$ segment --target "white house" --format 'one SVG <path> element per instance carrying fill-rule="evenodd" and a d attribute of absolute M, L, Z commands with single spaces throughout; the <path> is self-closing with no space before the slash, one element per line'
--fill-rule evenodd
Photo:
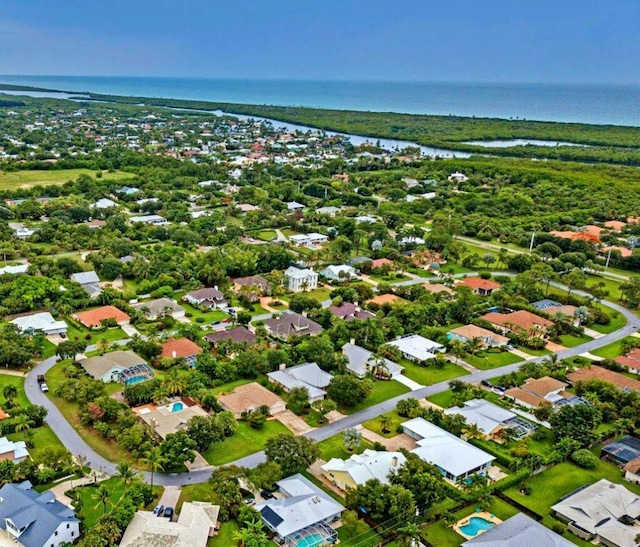
<path fill-rule="evenodd" d="M 455 172 L 451 174 L 450 174 L 448 178 L 449 181 L 461 182 L 465 182 L 469 180 L 467 176 L 464 174 L 460 172 Z"/>
<path fill-rule="evenodd" d="M 110 199 L 106 198 L 102 198 L 97 201 L 91 205 L 91 208 L 100 209 L 116 208 L 120 206 L 114 201 Z"/>
<path fill-rule="evenodd" d="M 19 239 L 26 239 L 30 237 L 36 233 L 36 230 L 22 226 L 15 229 L 14 230 L 14 237 L 18 238 Z"/>
<path fill-rule="evenodd" d="M 323 370 L 315 363 L 307 363 L 287 368 L 282 364 L 279 370 L 268 373 L 269 381 L 282 387 L 286 393 L 295 388 L 305 388 L 309 396 L 309 402 L 313 402 L 324 399 L 326 395 L 325 389 L 329 384 L 333 376 Z"/>
<path fill-rule="evenodd" d="M 306 206 L 298 202 L 294 201 L 290 202 L 286 203 L 288 211 L 302 211 Z"/>
<path fill-rule="evenodd" d="M 406 461 L 406 457 L 400 452 L 375 451 L 367 448 L 362 454 L 355 454 L 346 460 L 333 458 L 321 467 L 322 473 L 329 481 L 342 490 L 345 491 L 363 484 L 370 480 L 375 479 L 384 484 L 389 484 L 389 474 L 398 470 Z"/>
<path fill-rule="evenodd" d="M 337 539 L 337 532 L 329 525 L 338 520 L 345 508 L 322 490 L 300 474 L 297 474 L 277 482 L 281 497 L 268 500 L 255 506 L 256 510 L 260 512 L 265 526 L 277 535 L 278 543 L 291 547 L 302 545 L 327 545 L 335 543 Z"/>
<path fill-rule="evenodd" d="M 454 483 L 467 478 L 477 473 L 487 473 L 495 458 L 481 450 L 422 418 L 415 418 L 402 424 L 404 432 L 417 441 L 418 447 L 411 451 L 425 461 L 437 467 L 444 477 Z"/>
<path fill-rule="evenodd" d="M 284 271 L 285 283 L 288 289 L 294 292 L 299 292 L 305 290 L 310 291 L 316 289 L 318 286 L 318 274 L 311 269 L 301 269 L 291 266 Z"/>
<path fill-rule="evenodd" d="M 0 488 L 0 529 L 4 530 L 12 543 L 26 547 L 58 547 L 75 542 L 80 534 L 79 528 L 80 522 L 75 516 L 73 510 L 55 499 L 54 495 L 50 490 L 41 494 L 32 489 L 32 484 L 28 481 L 16 484 L 8 483 Z"/>
<path fill-rule="evenodd" d="M 357 277 L 357 271 L 352 266 L 344 265 L 330 265 L 320 272 L 320 275 L 330 280 L 339 282 L 353 279 L 353 278 Z"/>
<path fill-rule="evenodd" d="M 138 224 L 144 224 L 158 226 L 162 226 L 170 224 L 167 219 L 159 215 L 152 214 L 149 215 L 134 216 L 130 218 L 130 222 Z"/>
<path fill-rule="evenodd" d="M 81 272 L 75 273 L 70 276 L 71 280 L 80 284 L 87 294 L 93 299 L 98 297 L 102 291 L 99 278 L 95 271 L 91 271 L 87 272 Z"/>
<path fill-rule="evenodd" d="M 351 342 L 349 342 L 342 347 L 342 351 L 347 359 L 347 368 L 359 377 L 364 377 L 368 373 L 373 371 L 376 366 L 376 357 L 372 352 Z M 383 358 L 387 373 L 392 378 L 401 374 L 404 368 L 396 363 L 385 358 Z"/>
<path fill-rule="evenodd" d="M 45 335 L 49 335 L 65 333 L 66 334 L 68 327 L 64 321 L 60 320 L 55 320 L 49 312 L 36 313 L 36 314 L 19 317 L 12 320 L 11 323 L 17 326 L 22 333 L 32 334 L 37 332 L 41 332 Z"/>
<path fill-rule="evenodd" d="M 405 358 L 415 362 L 421 362 L 435 358 L 435 353 L 441 353 L 445 351 L 445 347 L 441 344 L 418 335 L 410 334 L 388 343 L 387 345 L 397 347 Z"/>
<path fill-rule="evenodd" d="M 14 275 L 23 274 L 28 272 L 29 264 L 20 264 L 18 265 L 11 265 L 0 268 L 0 275 Z"/>
<path fill-rule="evenodd" d="M 8 460 L 17 464 L 30 457 L 25 441 L 11 441 L 6 437 L 0 437 L 0 462 Z"/>

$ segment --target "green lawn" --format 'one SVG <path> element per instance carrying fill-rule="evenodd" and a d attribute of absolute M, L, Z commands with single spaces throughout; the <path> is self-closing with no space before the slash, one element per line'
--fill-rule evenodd
<path fill-rule="evenodd" d="M 249 311 L 252 317 L 265 314 L 270 313 L 265 309 L 258 303 L 254 303 L 253 306 L 253 310 Z M 282 306 L 282 309 L 284 309 L 284 306 Z"/>
<path fill-rule="evenodd" d="M 622 355 L 622 344 L 623 340 L 626 340 L 640 342 L 640 339 L 633 337 L 626 337 L 625 339 L 617 341 L 594 350 L 589 353 L 608 359 L 613 359 Z"/>
<path fill-rule="evenodd" d="M 423 536 L 431 545 L 439 547 L 457 547 L 466 540 L 446 524 L 442 518 L 436 522 L 426 527 L 423 532 Z M 516 508 L 504 501 L 495 497 L 491 497 L 492 501 L 487 510 L 503 520 L 511 517 L 519 512 Z M 475 513 L 475 508 L 473 505 L 455 512 L 456 521 Z"/>
<path fill-rule="evenodd" d="M 198 309 L 185 302 L 182 302 L 181 305 L 185 308 L 187 315 L 192 322 L 196 322 L 196 319 L 200 318 L 204 319 L 202 323 L 197 323 L 202 325 L 209 324 L 214 321 L 219 321 L 230 316 L 222 311 L 218 310 L 208 311 L 210 310 L 204 311 Z"/>
<path fill-rule="evenodd" d="M 366 449 L 372 446 L 367 440 L 363 438 L 360 446 L 353 452 L 347 452 L 343 446 L 343 434 L 338 434 L 317 444 L 320 451 L 320 458 L 326 461 L 328 461 L 333 458 L 344 459 L 348 459 L 353 454 L 360 454 Z"/>
<path fill-rule="evenodd" d="M 550 355 L 552 352 L 546 349 L 534 349 L 519 345 L 518 344 L 517 349 L 526 353 L 533 356 L 541 356 Z"/>
<path fill-rule="evenodd" d="M 266 423 L 262 429 L 253 429 L 245 422 L 239 422 L 238 426 L 238 431 L 231 437 L 226 439 L 220 443 L 214 443 L 207 451 L 202 454 L 205 459 L 212 465 L 222 465 L 262 450 L 267 440 L 281 433 L 286 433 L 290 431 L 278 421 L 271 420 Z"/>
<path fill-rule="evenodd" d="M 13 172 L 0 171 L 0 190 L 13 190 L 17 188 L 27 188 L 39 185 L 60 185 L 70 181 L 74 181 L 81 175 L 87 175 L 95 179 L 96 170 L 84 169 L 65 169 L 63 170 L 21 170 Z M 134 174 L 122 172 L 109 173 L 106 171 L 102 171 L 104 179 L 116 180 L 120 180 L 134 177 Z"/>
<path fill-rule="evenodd" d="M 80 340 L 86 342 L 88 345 L 95 344 L 100 340 L 105 340 L 111 342 L 128 338 L 125 332 L 120 328 L 110 328 L 103 331 L 92 331 L 81 326 L 77 326 L 68 321 L 69 327 L 67 334 L 67 338 L 70 340 Z"/>
<path fill-rule="evenodd" d="M 273 230 L 262 230 L 252 235 L 258 239 L 262 240 L 263 241 L 270 241 L 273 239 L 277 238 L 277 233 Z"/>
<path fill-rule="evenodd" d="M 383 538 L 372 529 L 368 528 L 367 532 L 358 535 L 351 538 L 347 536 L 342 527 L 338 529 L 339 546 L 344 547 L 375 547 L 379 545 Z"/>
<path fill-rule="evenodd" d="M 567 334 L 560 336 L 560 344 L 566 347 L 574 347 L 583 344 L 594 339 L 586 335 L 578 336 Z"/>
<path fill-rule="evenodd" d="M 95 499 L 94 495 L 99 487 L 92 485 L 89 485 L 78 488 L 82 501 L 82 509 L 80 516 L 83 521 L 85 528 L 91 528 L 102 515 L 104 510 L 101 502 Z M 107 505 L 107 512 L 119 503 L 125 490 L 125 485 L 117 478 L 114 477 L 102 482 L 108 488 L 110 496 L 109 502 Z M 145 508 L 149 510 L 153 508 L 162 494 L 165 488 L 158 486 L 154 486 L 153 490 L 154 496 L 154 500 Z"/>
<path fill-rule="evenodd" d="M 612 309 L 605 306 L 602 306 L 603 311 L 607 313 L 611 319 L 610 323 L 607 325 L 602 325 L 594 324 L 590 325 L 591 329 L 601 333 L 606 334 L 613 332 L 621 328 L 626 325 L 626 319 L 623 315 Z"/>
<path fill-rule="evenodd" d="M 427 400 L 434 404 L 443 408 L 448 408 L 453 406 L 452 400 L 454 396 L 454 392 L 450 389 L 445 391 L 438 393 L 427 398 Z"/>
<path fill-rule="evenodd" d="M 381 430 L 381 422 L 380 417 L 367 421 L 362 424 L 364 427 L 386 438 L 390 438 L 398 434 L 397 429 L 400 424 L 408 420 L 408 418 L 402 417 L 395 411 L 384 414 L 390 418 L 390 423 L 388 427 L 389 432 L 383 433 Z"/>
<path fill-rule="evenodd" d="M 37 462 L 40 461 L 40 457 L 51 448 L 62 448 L 66 449 L 52 429 L 45 423 L 42 427 L 32 429 L 32 440 L 31 442 L 33 446 L 28 448 L 28 450 L 33 460 Z M 24 434 L 21 432 L 7 435 L 8 439 L 12 441 L 21 441 L 25 440 Z"/>
<path fill-rule="evenodd" d="M 434 384 L 468 374 L 466 370 L 459 366 L 449 362 L 448 361 L 442 369 L 435 366 L 429 366 L 423 367 L 403 358 L 397 362 L 404 367 L 404 374 L 409 378 L 423 385 L 430 385 Z"/>
<path fill-rule="evenodd" d="M 406 386 L 394 380 L 385 381 L 377 380 L 371 393 L 363 402 L 353 407 L 339 409 L 342 413 L 351 414 L 387 400 L 410 391 Z"/>
<path fill-rule="evenodd" d="M 24 389 L 24 377 L 4 374 L 0 373 L 0 384 L 2 388 L 8 385 L 12 385 L 16 387 L 18 392 L 18 395 L 14 402 L 23 407 L 30 404 L 26 396 Z M 2 394 L 2 389 L 0 389 L 0 407 L 6 410 L 6 401 Z"/>
<path fill-rule="evenodd" d="M 405 275 L 392 272 L 388 275 L 376 274 L 368 274 L 371 279 L 380 283 L 386 283 L 391 284 L 410 280 L 411 278 Z"/>
<path fill-rule="evenodd" d="M 236 387 L 238 387 L 256 381 L 251 379 L 241 379 L 231 382 L 227 383 L 217 387 L 213 388 L 213 392 L 215 396 L 222 394 L 230 393 L 234 391 Z"/>
<path fill-rule="evenodd" d="M 486 370 L 516 363 L 523 359 L 509 352 L 505 352 L 494 349 L 483 351 L 473 356 L 470 354 L 466 354 L 463 358 L 464 361 L 481 370 Z"/>

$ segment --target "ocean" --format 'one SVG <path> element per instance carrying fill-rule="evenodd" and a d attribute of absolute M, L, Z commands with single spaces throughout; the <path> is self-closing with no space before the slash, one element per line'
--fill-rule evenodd
<path fill-rule="evenodd" d="M 32 86 L 67 91 L 101 93 L 119 95 L 217 101 L 235 103 L 316 107 L 320 108 L 484 117 L 636 126 L 640 126 L 640 86 L 624 85 L 499 84 L 402 82 L 258 80 L 126 77 L 32 76 L 0 76 L 0 83 Z"/>

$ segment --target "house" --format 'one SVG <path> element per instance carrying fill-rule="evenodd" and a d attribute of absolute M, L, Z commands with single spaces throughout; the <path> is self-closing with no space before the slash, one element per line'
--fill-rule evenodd
<path fill-rule="evenodd" d="M 289 237 L 289 242 L 293 243 L 295 246 L 300 247 L 305 246 L 311 243 L 311 242 L 307 234 L 294 234 L 290 236 Z"/>
<path fill-rule="evenodd" d="M 333 217 L 342 210 L 340 207 L 331 206 L 327 206 L 325 207 L 321 207 L 315 210 L 316 214 L 327 215 Z"/>
<path fill-rule="evenodd" d="M 341 282 L 354 279 L 357 275 L 356 269 L 351 266 L 345 265 L 330 265 L 320 272 L 320 276 L 321 275 L 331 281 Z"/>
<path fill-rule="evenodd" d="M 202 348 L 192 341 L 184 337 L 182 338 L 170 338 L 162 344 L 161 357 L 167 359 L 184 359 L 186 363 L 191 366 L 195 366 L 197 357 L 203 351 Z"/>
<path fill-rule="evenodd" d="M 136 224 L 143 224 L 157 226 L 164 226 L 170 224 L 168 220 L 160 215 L 154 214 L 147 215 L 133 216 L 130 218 L 130 222 Z"/>
<path fill-rule="evenodd" d="M 286 393 L 295 388 L 303 388 L 307 389 L 309 397 L 309 402 L 313 402 L 324 399 L 326 395 L 325 389 L 330 383 L 333 376 L 323 370 L 315 363 L 307 363 L 287 368 L 286 365 L 281 365 L 280 369 L 267 374 L 269 381 L 282 387 Z"/>
<path fill-rule="evenodd" d="M 625 390 L 630 390 L 640 392 L 640 381 L 630 378 L 615 372 L 596 365 L 592 365 L 578 369 L 579 370 L 567 374 L 567 378 L 572 385 L 580 381 L 586 381 L 594 379 L 604 380 L 613 384 L 620 389 Z"/>
<path fill-rule="evenodd" d="M 366 264 L 367 265 L 371 265 L 373 261 L 372 260 L 371 258 L 363 256 L 358 256 L 360 257 L 355 257 L 348 260 L 347 261 L 347 265 L 352 266 L 358 269 L 359 268 Z"/>
<path fill-rule="evenodd" d="M 471 540 L 462 543 L 462 547 L 574 547 L 574 544 L 523 513 L 519 513 L 510 518 L 477 535 Z"/>
<path fill-rule="evenodd" d="M 322 474 L 326 479 L 341 490 L 346 491 L 366 483 L 367 481 L 375 479 L 384 484 L 389 484 L 389 475 L 401 467 L 406 461 L 406 457 L 400 452 L 390 452 L 367 449 L 361 454 L 354 454 L 347 460 L 333 458 L 321 466 Z"/>
<path fill-rule="evenodd" d="M 601 451 L 600 456 L 604 459 L 619 466 L 624 466 L 630 462 L 640 458 L 640 439 L 627 435 L 616 441 L 610 443 L 603 447 Z"/>
<path fill-rule="evenodd" d="M 626 354 L 626 355 L 615 358 L 614 361 L 620 365 L 626 367 L 629 372 L 636 374 L 640 374 L 640 348 L 635 348 Z"/>
<path fill-rule="evenodd" d="M 365 377 L 369 372 L 373 373 L 376 368 L 382 368 L 391 379 L 401 374 L 404 368 L 396 363 L 385 358 L 378 358 L 370 351 L 357 345 L 352 341 L 342 346 L 342 351 L 347 360 L 347 368 L 353 373 L 360 377 Z M 383 365 L 381 367 L 379 361 L 382 361 Z"/>
<path fill-rule="evenodd" d="M 463 343 L 465 343 L 478 338 L 484 347 L 503 347 L 508 345 L 510 341 L 507 337 L 497 334 L 489 330 L 472 324 L 469 324 L 464 326 L 453 329 L 448 332 L 448 338 L 451 340 L 458 340 Z"/>
<path fill-rule="evenodd" d="M 0 268 L 0 275 L 14 275 L 23 274 L 27 273 L 29 268 L 29 264 L 20 264 L 18 265 L 11 265 Z"/>
<path fill-rule="evenodd" d="M 75 542 L 80 534 L 80 522 L 72 509 L 56 500 L 54 495 L 50 490 L 43 493 L 36 492 L 28 480 L 17 484 L 9 482 L 0 488 L 0 528 L 6 532 L 8 544 L 15 544 L 25 547 L 58 547 Z"/>
<path fill-rule="evenodd" d="M 435 353 L 441 353 L 445 351 L 445 346 L 416 334 L 409 334 L 386 344 L 398 348 L 402 355 L 407 359 L 411 361 L 420 363 L 435 358 Z"/>
<path fill-rule="evenodd" d="M 240 326 L 229 329 L 221 330 L 207 335 L 203 338 L 208 342 L 216 346 L 221 342 L 225 340 L 229 340 L 236 344 L 242 344 L 253 345 L 256 340 L 256 335 L 251 332 L 245 327 Z"/>
<path fill-rule="evenodd" d="M 607 246 L 602 248 L 599 254 L 603 257 L 606 257 L 610 252 L 614 253 L 615 252 L 619 253 L 622 258 L 627 258 L 633 256 L 633 251 L 625 247 L 619 246 Z"/>
<path fill-rule="evenodd" d="M 504 392 L 504 396 L 512 400 L 517 404 L 532 409 L 538 408 L 542 404 L 547 402 L 554 405 L 559 403 L 564 400 L 576 397 L 564 390 L 569 386 L 563 382 L 548 376 L 545 376 L 538 379 L 532 378 L 528 378 L 522 386 L 511 388 Z"/>
<path fill-rule="evenodd" d="M 262 407 L 267 407 L 269 411 L 269 415 L 274 415 L 286 410 L 286 403 L 278 396 L 266 388 L 256 382 L 247 384 L 238 387 L 231 393 L 218 396 L 218 401 L 223 408 L 232 412 L 239 419 L 245 413 L 256 411 Z"/>
<path fill-rule="evenodd" d="M 640 484 L 640 457 L 632 460 L 623 466 L 623 470 L 625 473 L 624 477 L 626 481 L 632 482 L 636 484 Z"/>
<path fill-rule="evenodd" d="M 88 227 L 89 229 L 93 230 L 106 227 L 107 223 L 106 221 L 101 220 L 97 219 L 93 219 L 84 223 L 84 225 Z"/>
<path fill-rule="evenodd" d="M 179 400 L 173 401 L 167 404 L 159 406 L 154 404 L 149 404 L 133 408 L 134 413 L 141 419 L 150 426 L 156 435 L 164 440 L 168 435 L 183 431 L 187 428 L 189 421 L 196 416 L 203 417 L 209 417 L 208 413 L 199 406 L 191 399 L 187 398 Z"/>
<path fill-rule="evenodd" d="M 454 182 L 465 182 L 469 180 L 467 176 L 464 174 L 459 172 L 455 172 L 451 174 L 450 174 L 448 178 L 449 181 Z"/>
<path fill-rule="evenodd" d="M 242 277 L 233 280 L 233 289 L 236 294 L 247 294 L 250 300 L 257 301 L 260 295 L 266 295 L 270 293 L 271 289 L 271 284 L 263 277 L 256 275 L 252 276 Z"/>
<path fill-rule="evenodd" d="M 202 288 L 185 294 L 183 301 L 187 302 L 193 306 L 198 307 L 202 307 L 210 309 L 218 309 L 225 310 L 228 306 L 228 302 L 222 292 L 216 287 L 212 288 Z"/>
<path fill-rule="evenodd" d="M 489 279 L 484 279 L 480 277 L 468 277 L 459 284 L 462 286 L 466 286 L 471 288 L 474 294 L 482 296 L 491 296 L 494 291 L 500 289 L 501 285 L 500 283 L 493 281 Z"/>
<path fill-rule="evenodd" d="M 115 190 L 116 193 L 127 195 L 133 195 L 141 191 L 137 188 L 127 186 L 123 186 Z"/>
<path fill-rule="evenodd" d="M 16 464 L 30 457 L 25 441 L 11 441 L 6 437 L 0 437 L 0 462 L 5 461 L 11 461 Z"/>
<path fill-rule="evenodd" d="M 376 317 L 373 313 L 362 309 L 355 304 L 347 302 L 343 302 L 338 306 L 332 305 L 328 307 L 329 312 L 333 315 L 347 321 L 371 319 Z"/>
<path fill-rule="evenodd" d="M 369 215 L 364 215 L 360 216 L 356 216 L 354 219 L 355 220 L 356 224 L 371 223 L 375 223 L 379 220 L 377 218 Z"/>
<path fill-rule="evenodd" d="M 256 505 L 255 509 L 259 512 L 266 527 L 276 535 L 276 542 L 291 547 L 303 545 L 329 545 L 337 542 L 337 532 L 329 525 L 339 520 L 345 508 L 331 497 L 301 474 L 297 474 L 277 482 L 280 496 Z"/>
<path fill-rule="evenodd" d="M 474 424 L 486 439 L 500 441 L 502 432 L 507 429 L 513 431 L 514 438 L 521 439 L 536 430 L 535 426 L 524 420 L 514 413 L 506 409 L 496 405 L 483 399 L 474 399 L 466 401 L 462 407 L 455 406 L 444 411 L 445 415 L 452 415 L 457 414 L 464 417 L 467 425 Z"/>
<path fill-rule="evenodd" d="M 177 521 L 173 522 L 171 518 L 156 515 L 150 511 L 137 511 L 128 526 L 119 543 L 120 547 L 206 547 L 209 540 L 215 533 L 220 507 L 207 502 L 195 501 L 193 502 L 183 502 Z"/>
<path fill-rule="evenodd" d="M 585 541 L 597 541 L 602 545 L 609 547 L 637 547 L 636 538 L 639 528 L 635 520 L 640 518 L 640 496 L 633 493 L 621 485 L 613 483 L 604 478 L 594 484 L 582 488 L 551 507 L 556 518 L 568 523 L 568 530 Z"/>
<path fill-rule="evenodd" d="M 75 319 L 87 328 L 94 328 L 101 327 L 105 321 L 115 321 L 116 324 L 121 325 L 127 325 L 130 321 L 130 316 L 116 307 L 111 305 L 109 305 L 74 314 L 73 317 Z"/>
<path fill-rule="evenodd" d="M 244 203 L 240 203 L 242 204 L 236 204 L 236 206 L 241 212 L 245 214 L 248 212 L 259 211 L 260 207 L 252 205 L 253 204 Z"/>
<path fill-rule="evenodd" d="M 627 223 L 622 221 L 612 220 L 604 222 L 604 227 L 612 231 L 618 232 L 623 230 L 627 225 Z"/>
<path fill-rule="evenodd" d="M 116 208 L 120 206 L 114 201 L 110 199 L 106 198 L 101 198 L 90 206 L 91 208 L 100 209 L 105 210 L 103 209 Z"/>
<path fill-rule="evenodd" d="M 391 269 L 395 268 L 395 263 L 387 258 L 380 258 L 378 259 L 372 260 L 371 264 L 371 268 L 375 270 L 376 269 L 380 269 L 386 266 L 387 266 Z"/>
<path fill-rule="evenodd" d="M 153 300 L 136 304 L 134 308 L 142 313 L 147 320 L 154 321 L 162 317 L 169 315 L 175 319 L 179 319 L 185 316 L 186 310 L 171 299 L 165 297 Z"/>
<path fill-rule="evenodd" d="M 288 202 L 286 203 L 288 211 L 300 211 L 305 210 L 306 206 L 300 203 L 293 201 L 292 202 Z"/>
<path fill-rule="evenodd" d="M 95 271 L 90 271 L 86 272 L 81 272 L 75 273 L 70 276 L 71 280 L 80 284 L 85 292 L 93 299 L 97 298 L 102 292 L 98 275 Z"/>
<path fill-rule="evenodd" d="M 509 333 L 524 334 L 531 337 L 544 337 L 547 333 L 548 329 L 555 324 L 551 321 L 525 310 L 519 310 L 507 314 L 496 312 L 491 312 L 481 316 L 481 319 L 486 321 L 499 331 L 505 333 Z"/>
<path fill-rule="evenodd" d="M 425 461 L 437 467 L 445 478 L 454 483 L 467 478 L 478 473 L 487 473 L 495 458 L 481 450 L 422 418 L 415 418 L 401 424 L 404 432 L 417 441 L 418 447 L 411 451 Z"/>
<path fill-rule="evenodd" d="M 288 312 L 281 315 L 265 321 L 265 326 L 267 331 L 271 336 L 282 339 L 286 339 L 290 336 L 313 336 L 318 334 L 323 330 L 322 326 L 304 316 L 294 312 Z"/>
<path fill-rule="evenodd" d="M 64 321 L 60 320 L 55 320 L 49 312 L 41 312 L 35 314 L 18 317 L 12 320 L 11 323 L 17 326 L 21 333 L 33 334 L 40 332 L 45 335 L 66 334 L 68 327 Z"/>
<path fill-rule="evenodd" d="M 305 268 L 306 269 L 301 269 L 291 266 L 284 271 L 285 282 L 285 286 L 290 290 L 294 292 L 309 291 L 316 289 L 318 286 L 318 274 L 311 269 Z"/>
<path fill-rule="evenodd" d="M 391 293 L 385 294 L 379 294 L 370 299 L 366 301 L 366 304 L 374 304 L 378 306 L 382 306 L 387 304 L 402 303 L 408 302 L 407 301 Z"/>
<path fill-rule="evenodd" d="M 100 380 L 106 383 L 113 382 L 134 383 L 153 378 L 153 372 L 143 359 L 131 350 L 119 350 L 103 354 L 105 355 L 91 357 L 80 360 L 79 363 L 86 372 L 96 380 Z"/>

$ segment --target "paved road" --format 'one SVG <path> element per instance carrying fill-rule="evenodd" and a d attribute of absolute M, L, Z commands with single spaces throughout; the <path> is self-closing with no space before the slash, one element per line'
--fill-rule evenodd
<path fill-rule="evenodd" d="M 37 376 L 46 373 L 56 362 L 56 356 L 40 362 L 27 376 L 25 382 L 26 395 L 33 404 L 44 406 L 48 411 L 47 422 L 68 450 L 75 455 L 84 455 L 92 469 L 112 475 L 116 472 L 116 464 L 104 458 L 91 449 L 64 417 L 53 402 L 40 390 L 37 381 Z M 445 391 L 449 388 L 448 380 L 403 394 L 353 414 L 335 422 L 309 432 L 305 436 L 317 441 L 325 440 L 348 429 L 393 410 L 399 401 L 412 397 L 420 399 Z M 622 313 L 628 321 L 621 329 L 581 345 L 558 352 L 559 359 L 574 357 L 627 337 L 640 328 L 640 318 L 629 310 L 615 303 L 603 301 L 603 304 Z M 194 484 L 207 481 L 213 468 L 208 468 L 181 474 L 155 474 L 154 483 L 165 486 Z M 457 378 L 466 382 L 476 382 L 516 371 L 525 361 L 490 370 L 480 371 Z M 264 452 L 259 452 L 233 462 L 233 464 L 252 468 L 265 460 Z M 543 362 L 548 356 L 535 358 L 528 362 Z M 150 481 L 150 473 L 144 473 L 145 479 Z M 586 292 L 574 291 L 578 294 L 586 296 Z"/>

